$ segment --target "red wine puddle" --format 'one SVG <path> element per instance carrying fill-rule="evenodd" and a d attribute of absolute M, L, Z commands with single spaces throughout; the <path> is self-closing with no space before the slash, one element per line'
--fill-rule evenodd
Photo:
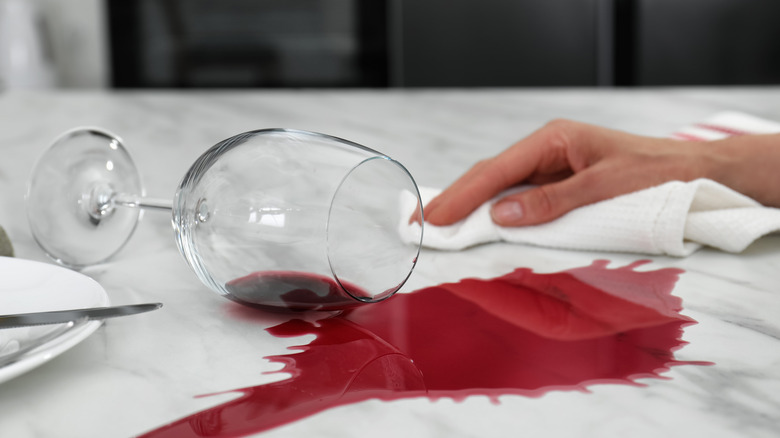
<path fill-rule="evenodd" d="M 345 292 L 345 287 L 359 296 L 372 296 L 354 283 L 343 281 L 340 286 L 332 278 L 315 274 L 290 271 L 260 271 L 230 281 L 225 285 L 230 294 L 229 298 L 242 304 L 278 312 L 281 309 L 302 311 L 309 310 L 329 311 L 334 310 L 343 310 L 363 304 Z"/>
<path fill-rule="evenodd" d="M 295 353 L 269 357 L 293 377 L 281 381 L 229 391 L 242 393 L 239 398 L 195 414 L 148 433 L 146 437 L 238 436 L 267 430 L 337 406 L 373 399 L 393 400 L 417 397 L 464 399 L 470 396 L 487 396 L 497 403 L 502 395 L 540 396 L 554 390 L 581 390 L 598 383 L 638 385 L 638 378 L 658 378 L 672 366 L 708 363 L 675 360 L 673 352 L 686 344 L 681 339 L 684 327 L 696 322 L 681 314 L 682 300 L 670 294 L 683 270 L 668 268 L 646 271 L 635 270 L 647 260 L 614 269 L 607 268 L 609 261 L 599 260 L 588 266 L 545 275 L 523 268 L 495 279 L 467 279 L 394 296 L 383 302 L 349 309 L 341 314 L 312 322 L 296 318 L 267 329 L 276 337 L 317 336 L 309 344 L 291 348 Z"/>

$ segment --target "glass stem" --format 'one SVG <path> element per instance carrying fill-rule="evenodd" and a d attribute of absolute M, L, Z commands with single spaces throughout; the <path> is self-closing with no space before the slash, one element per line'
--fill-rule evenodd
<path fill-rule="evenodd" d="M 146 210 L 154 210 L 171 212 L 172 208 L 172 200 L 151 198 L 128 195 L 119 193 L 114 195 L 113 200 L 113 204 L 117 206 L 136 208 L 140 208 Z"/>
<path fill-rule="evenodd" d="M 91 223 L 97 225 L 104 219 L 110 216 L 116 207 L 136 208 L 172 212 L 172 201 L 160 199 L 155 199 L 115 192 L 109 184 L 99 183 L 94 185 L 83 195 L 82 202 L 82 206 L 90 218 Z"/>

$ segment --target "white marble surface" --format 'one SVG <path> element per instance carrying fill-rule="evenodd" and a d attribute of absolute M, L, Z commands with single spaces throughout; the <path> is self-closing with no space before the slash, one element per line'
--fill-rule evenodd
<path fill-rule="evenodd" d="M 250 129 L 273 127 L 301 128 L 341 136 L 385 152 L 405 164 L 421 186 L 445 186 L 477 160 L 495 154 L 552 118 L 565 117 L 659 137 L 722 110 L 737 110 L 780 121 L 780 88 L 627 91 L 629 90 L 342 91 L 82 93 L 0 94 L 0 222 L 15 244 L 17 257 L 46 261 L 29 233 L 24 210 L 25 182 L 36 158 L 59 133 L 80 124 L 100 126 L 121 134 L 139 165 L 149 196 L 170 198 L 182 174 L 201 152 L 219 140 Z M 498 406 L 482 396 L 463 401 L 415 399 L 387 402 L 372 401 L 339 407 L 265 433 L 269 436 L 545 436 L 656 437 L 660 436 L 769 437 L 780 435 L 780 237 L 769 235 L 737 255 L 705 249 L 687 258 L 653 257 L 649 268 L 678 267 L 686 270 L 673 292 L 684 300 L 684 313 L 700 322 L 685 329 L 684 340 L 690 343 L 676 353 L 678 360 L 712 361 L 714 366 L 676 366 L 663 375 L 669 379 L 640 379 L 647 386 L 593 385 L 589 392 L 553 391 L 539 398 L 503 396 Z M 264 325 L 228 317 L 233 305 L 201 285 L 176 251 L 168 216 L 148 212 L 129 245 L 109 263 L 84 270 L 106 289 L 113 303 L 164 301 L 165 307 L 157 312 L 110 321 L 82 343 L 39 368 L 0 385 L 0 435 L 18 437 L 119 437 L 136 435 L 233 397 L 229 395 L 201 398 L 194 396 L 255 385 L 281 377 L 261 373 L 278 368 L 262 357 L 283 352 L 301 340 L 274 338 L 262 329 L 286 318 L 269 314 Z M 596 258 L 607 258 L 618 267 L 646 256 L 565 251 L 506 244 L 492 244 L 460 252 L 425 251 L 405 291 L 471 276 L 493 277 L 523 266 L 542 273 L 588 265 Z"/>

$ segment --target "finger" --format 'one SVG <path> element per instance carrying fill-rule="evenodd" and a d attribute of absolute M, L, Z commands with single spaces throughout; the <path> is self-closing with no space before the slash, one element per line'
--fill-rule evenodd
<path fill-rule="evenodd" d="M 567 169 L 562 171 L 552 173 L 542 174 L 535 174 L 528 177 L 525 182 L 531 185 L 538 185 L 547 184 L 560 181 L 570 177 L 575 173 L 571 169 Z"/>
<path fill-rule="evenodd" d="M 425 220 L 434 225 L 446 225 L 456 222 L 465 217 L 482 204 L 496 195 L 507 185 L 504 181 L 494 177 L 495 173 L 492 169 L 496 166 L 488 160 L 481 162 L 432 200 L 425 208 Z"/>
<path fill-rule="evenodd" d="M 424 220 L 429 223 L 429 214 L 437 208 L 442 202 L 446 200 L 449 195 L 448 192 L 457 192 L 459 187 L 463 186 L 473 175 L 474 173 L 478 171 L 479 167 L 486 163 L 482 161 L 476 164 L 468 171 L 448 187 L 448 189 L 439 194 L 423 206 L 424 214 Z M 419 222 L 419 208 L 417 208 L 410 219 L 409 223 Z"/>
<path fill-rule="evenodd" d="M 618 181 L 602 178 L 599 172 L 594 172 L 589 169 L 559 182 L 539 186 L 532 189 L 505 197 L 495 203 L 491 210 L 493 221 L 499 226 L 521 226 L 534 225 L 551 221 L 577 208 L 616 196 L 624 192 L 623 187 Z"/>
<path fill-rule="evenodd" d="M 549 174 L 557 178 L 571 173 L 566 152 L 569 140 L 569 133 L 557 128 L 545 127 L 512 146 L 494 158 L 480 162 L 428 204 L 425 209 L 426 221 L 434 225 L 448 225 L 465 217 L 485 202 L 504 190 L 525 180 L 531 176 Z M 544 175 L 538 177 L 544 180 Z"/>

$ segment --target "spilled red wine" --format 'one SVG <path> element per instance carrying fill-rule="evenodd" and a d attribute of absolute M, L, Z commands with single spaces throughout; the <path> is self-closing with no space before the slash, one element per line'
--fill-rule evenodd
<path fill-rule="evenodd" d="M 643 261 L 611 270 L 603 260 L 586 267 L 549 274 L 539 274 L 524 268 L 494 279 L 467 279 L 394 296 L 384 302 L 354 308 L 312 323 L 295 318 L 267 330 L 276 337 L 317 336 L 311 343 L 293 348 L 297 353 L 269 357 L 293 377 L 281 381 L 233 390 L 242 394 L 237 399 L 195 414 L 149 433 L 147 437 L 237 436 L 259 432 L 339 406 L 372 399 L 391 400 L 415 397 L 463 399 L 475 395 L 487 396 L 497 403 L 502 395 L 539 396 L 551 390 L 583 390 L 590 384 L 622 382 L 636 385 L 634 379 L 658 377 L 672 365 L 705 363 L 677 361 L 672 353 L 686 343 L 681 340 L 683 327 L 695 321 L 681 315 L 681 300 L 670 293 L 683 270 L 667 268 L 650 271 L 636 271 Z"/>
<path fill-rule="evenodd" d="M 371 296 L 366 292 L 362 292 L 358 286 L 350 283 L 343 284 L 344 288 L 332 279 L 328 277 L 316 274 L 288 271 L 260 271 L 231 281 L 226 284 L 226 288 L 231 295 L 230 298 L 240 303 L 272 310 L 286 309 L 293 310 L 341 310 L 363 304 L 345 292 L 344 287 L 356 293 L 360 296 Z"/>

